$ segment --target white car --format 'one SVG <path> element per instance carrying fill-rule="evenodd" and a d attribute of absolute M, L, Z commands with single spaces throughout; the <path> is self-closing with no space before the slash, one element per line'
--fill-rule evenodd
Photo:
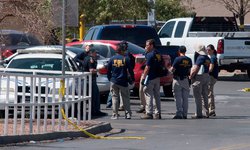
<path fill-rule="evenodd" d="M 8 62 L 6 66 L 7 69 L 24 69 L 31 72 L 31 71 L 38 70 L 51 70 L 60 72 L 62 70 L 61 66 L 62 62 L 62 46 L 38 46 L 30 48 L 29 48 L 22 50 L 17 50 L 19 51 L 7 59 L 5 60 Z M 65 63 L 65 71 L 68 72 L 72 72 L 72 74 L 76 72 L 79 72 L 79 69 L 77 63 L 73 60 L 76 55 L 75 51 L 84 51 L 80 48 L 68 47 L 66 48 Z M 108 87 L 104 90 L 109 90 L 109 82 L 106 75 L 98 75 L 97 82 L 101 92 L 104 88 L 101 87 Z M 14 92 L 12 86 L 13 88 L 15 81 L 16 83 L 16 79 L 13 78 L 9 79 L 14 81 L 12 83 L 9 87 L 9 93 L 13 93 L 9 95 L 9 102 L 14 102 Z M 27 88 L 30 84 L 28 80 L 24 82 L 22 78 L 20 76 L 18 79 L 18 92 L 22 92 L 21 88 L 23 84 L 27 84 Z M 7 86 L 3 87 L 2 87 L 0 95 L 0 103 L 4 102 L 6 98 L 6 92 Z M 106 59 L 100 56 L 99 60 L 98 61 L 98 67 L 100 68 L 106 63 Z M 60 87 L 60 80 L 56 81 L 55 89 L 57 93 Z M 5 82 L 7 83 L 7 78 L 1 78 L 2 85 L 7 85 L 3 83 Z M 42 85 L 46 82 L 41 81 L 41 85 L 39 86 L 44 86 L 46 85 Z M 0 110 L 4 110 L 5 109 L 1 106 L 0 105 Z M 50 87 L 54 86 L 52 84 L 48 86 Z M 25 90 L 30 91 L 30 88 Z M 49 91 L 50 94 L 53 91 Z M 52 89 L 54 88 L 49 88 Z"/>
<path fill-rule="evenodd" d="M 23 73 L 35 73 L 46 76 L 47 75 L 51 75 L 50 71 L 57 71 L 56 75 L 61 74 L 62 66 L 61 68 L 62 60 L 62 49 L 58 47 L 52 47 L 48 46 L 48 47 L 42 46 L 44 47 L 37 47 L 20 50 L 8 59 L 9 62 L 6 67 L 3 71 L 6 73 L 10 73 L 10 75 L 4 76 L 4 74 L 1 75 L 1 80 L 0 105 L 0 109 L 2 112 L 5 108 L 1 103 L 5 103 L 8 95 L 8 102 L 13 104 L 16 96 L 14 92 L 22 93 L 25 86 L 25 101 L 29 101 L 32 93 L 38 93 L 37 89 L 41 89 L 41 94 L 45 94 L 46 83 L 48 83 L 49 94 L 55 93 L 59 93 L 60 85 L 60 78 L 55 78 L 55 82 L 54 79 L 50 77 L 47 82 L 45 78 L 40 78 L 41 80 L 40 82 L 36 82 L 33 90 L 37 91 L 31 92 L 31 86 L 32 84 L 31 77 L 27 76 L 25 79 Z M 74 57 L 74 53 L 70 51 L 66 51 L 65 60 L 65 72 L 69 73 L 71 72 L 73 73 L 78 71 L 78 68 L 72 57 Z M 22 95 L 18 94 L 18 102 L 21 102 Z M 72 87 L 72 81 L 73 80 L 69 81 L 69 86 Z M 69 92 L 72 92 L 72 88 L 70 88 Z M 53 99 L 51 98 L 47 101 L 49 102 Z M 21 72 L 23 74 L 17 74 Z M 52 85 L 54 81 L 55 85 Z M 14 72 L 16 75 L 15 77 Z M 58 97 L 55 98 L 58 99 Z"/>

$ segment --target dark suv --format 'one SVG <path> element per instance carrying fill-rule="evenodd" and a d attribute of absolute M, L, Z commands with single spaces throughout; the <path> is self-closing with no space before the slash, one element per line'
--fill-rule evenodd
<path fill-rule="evenodd" d="M 17 49 L 22 49 L 32 46 L 42 45 L 41 44 L 38 39 L 30 34 L 24 32 L 13 30 L 0 30 L 0 51 L 1 55 L 0 56 L 0 60 L 2 60 L 6 58 L 16 52 Z"/>
<path fill-rule="evenodd" d="M 153 27 L 144 25 L 139 25 L 121 24 L 119 25 L 98 25 L 91 28 L 90 28 L 85 37 L 84 40 L 119 40 L 119 41 L 123 40 L 128 41 L 135 44 L 140 46 L 144 48 L 146 40 L 150 39 L 154 39 L 156 43 L 157 47 L 161 45 L 161 43 L 158 36 L 156 31 Z"/>

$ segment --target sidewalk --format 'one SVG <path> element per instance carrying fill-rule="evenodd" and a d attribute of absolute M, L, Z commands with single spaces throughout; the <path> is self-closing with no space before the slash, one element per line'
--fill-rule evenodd
<path fill-rule="evenodd" d="M 60 139 L 62 140 L 66 138 L 70 138 L 84 137 L 88 138 L 88 136 L 82 132 L 75 129 L 69 125 L 69 127 L 67 131 L 59 131 L 41 134 L 37 134 L 29 135 L 28 134 L 24 135 L 13 135 L 5 136 L 1 135 L 0 138 L 0 146 L 2 145 L 27 142 L 32 142 L 34 143 L 38 141 L 58 140 Z M 88 132 L 94 134 L 98 134 L 110 131 L 112 128 L 110 124 L 111 123 L 105 122 L 95 121 L 91 120 L 93 121 L 86 121 L 81 122 L 80 126 Z M 9 128 L 11 129 L 11 124 L 9 124 Z M 3 133 L 3 126 L 1 126 L 2 131 Z M 2 121 L 1 120 L 0 125 L 4 122 Z"/>

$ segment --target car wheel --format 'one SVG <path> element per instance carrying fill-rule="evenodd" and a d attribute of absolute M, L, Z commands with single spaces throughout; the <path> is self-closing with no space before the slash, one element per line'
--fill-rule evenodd
<path fill-rule="evenodd" d="M 0 118 L 4 118 L 5 116 L 5 110 L 0 110 Z"/>
<path fill-rule="evenodd" d="M 250 77 L 250 70 L 247 70 L 247 73 L 249 79 Z"/>
<path fill-rule="evenodd" d="M 171 85 L 163 86 L 163 90 L 165 97 L 173 97 L 172 87 L 172 83 Z"/>
<path fill-rule="evenodd" d="M 131 95 L 134 96 L 139 96 L 139 89 L 137 88 L 133 88 Z"/>
<path fill-rule="evenodd" d="M 106 104 L 107 102 L 107 98 L 108 100 L 109 93 L 104 93 L 106 94 L 100 94 L 100 103 L 102 104 Z"/>

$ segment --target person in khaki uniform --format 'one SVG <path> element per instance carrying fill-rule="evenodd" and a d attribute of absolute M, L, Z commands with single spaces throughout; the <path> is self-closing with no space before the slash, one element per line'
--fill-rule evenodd
<path fill-rule="evenodd" d="M 188 79 L 192 65 L 192 61 L 189 57 L 185 56 L 186 51 L 186 47 L 185 46 L 181 46 L 178 52 L 179 54 L 179 56 L 174 59 L 173 65 L 171 69 L 171 73 L 172 71 L 174 76 L 173 81 L 173 90 L 174 96 L 176 103 L 176 115 L 172 118 L 175 119 L 187 119 L 188 109 L 188 99 L 190 90 L 189 85 L 189 79 Z"/>
<path fill-rule="evenodd" d="M 195 59 L 195 63 L 192 69 L 191 70 L 190 77 L 193 90 L 193 95 L 195 99 L 196 107 L 196 115 L 191 117 L 194 119 L 196 119 L 203 118 L 202 109 L 202 103 L 204 103 L 204 107 L 205 117 L 207 118 L 209 117 L 208 110 L 208 92 L 209 76 L 208 72 L 209 72 L 210 59 L 209 58 L 207 55 L 207 52 L 204 45 L 198 45 L 196 46 Z"/>

